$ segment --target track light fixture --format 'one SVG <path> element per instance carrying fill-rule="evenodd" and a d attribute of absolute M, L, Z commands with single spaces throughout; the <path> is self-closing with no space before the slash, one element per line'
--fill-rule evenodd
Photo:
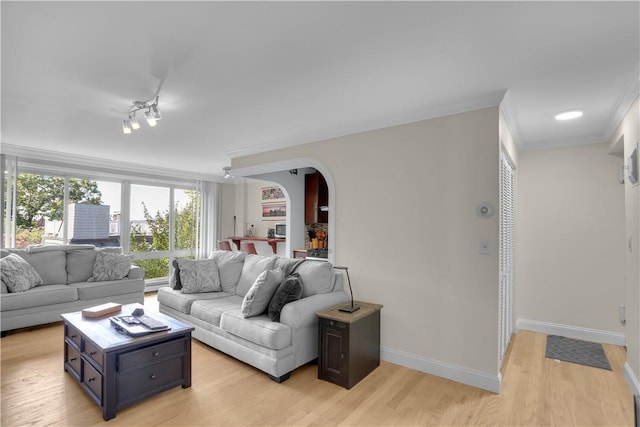
<path fill-rule="evenodd" d="M 231 172 L 230 174 L 231 167 L 227 166 L 228 167 L 223 167 L 224 174 L 224 178 L 227 179 L 229 179 L 231 176 Z"/>
<path fill-rule="evenodd" d="M 157 96 L 152 101 L 134 101 L 132 106 L 130 107 L 128 119 L 123 121 L 123 133 L 127 134 L 131 134 L 132 130 L 136 130 L 140 128 L 140 124 L 136 118 L 136 111 L 145 110 L 144 115 L 147 122 L 150 127 L 156 126 L 158 120 L 163 119 L 158 107 L 159 96 Z"/>

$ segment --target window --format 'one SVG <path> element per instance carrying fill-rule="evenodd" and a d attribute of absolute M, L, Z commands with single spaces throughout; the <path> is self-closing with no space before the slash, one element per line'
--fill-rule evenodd
<path fill-rule="evenodd" d="M 162 178 L 147 178 L 139 182 L 129 175 L 120 177 L 113 171 L 95 175 L 89 171 L 80 169 L 68 176 L 68 170 L 75 170 L 72 165 L 65 166 L 20 162 L 16 157 L 1 155 L 0 162 L 3 172 L 1 190 L 3 203 L 2 216 L 2 247 L 25 247 L 31 244 L 89 243 L 98 246 L 120 246 L 133 255 L 134 263 L 144 268 L 147 285 L 159 286 L 167 282 L 171 261 L 179 257 L 195 258 L 197 251 L 201 217 L 201 189 L 205 188 L 202 183 L 194 181 L 165 182 Z M 216 193 L 217 185 L 209 182 L 205 189 Z M 215 235 L 206 238 L 215 242 Z M 215 196 L 210 196 L 207 200 L 215 200 Z M 216 207 L 207 205 L 214 212 Z"/>

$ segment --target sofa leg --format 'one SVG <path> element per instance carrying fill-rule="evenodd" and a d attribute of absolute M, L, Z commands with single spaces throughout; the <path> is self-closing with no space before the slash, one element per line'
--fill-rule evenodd
<path fill-rule="evenodd" d="M 271 375 L 269 375 L 270 379 L 278 383 L 281 383 L 287 380 L 290 376 L 290 372 L 278 377 Z"/>

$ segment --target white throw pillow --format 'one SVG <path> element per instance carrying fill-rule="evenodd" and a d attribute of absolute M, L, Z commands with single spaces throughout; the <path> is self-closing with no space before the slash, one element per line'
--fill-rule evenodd
<path fill-rule="evenodd" d="M 42 279 L 33 267 L 19 255 L 11 254 L 4 257 L 0 262 L 0 268 L 2 277 L 2 281 L 7 287 L 9 292 L 14 293 L 24 292 L 42 283 Z"/>
<path fill-rule="evenodd" d="M 178 264 L 180 281 L 182 286 L 181 292 L 187 294 L 211 292 L 217 292 L 222 291 L 219 275 L 218 267 L 215 259 L 203 259 L 199 260 L 179 259 Z"/>
<path fill-rule="evenodd" d="M 267 270 L 260 274 L 245 296 L 241 308 L 241 312 L 244 318 L 260 315 L 265 312 L 270 301 L 283 279 L 283 271 L 279 270 Z"/>

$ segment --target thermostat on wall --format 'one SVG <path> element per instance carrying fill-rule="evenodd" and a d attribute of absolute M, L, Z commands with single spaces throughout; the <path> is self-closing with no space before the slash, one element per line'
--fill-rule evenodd
<path fill-rule="evenodd" d="M 483 217 L 487 217 L 487 218 L 492 216 L 494 212 L 494 208 L 491 204 L 487 202 L 484 202 L 477 206 L 477 212 L 478 216 Z"/>

